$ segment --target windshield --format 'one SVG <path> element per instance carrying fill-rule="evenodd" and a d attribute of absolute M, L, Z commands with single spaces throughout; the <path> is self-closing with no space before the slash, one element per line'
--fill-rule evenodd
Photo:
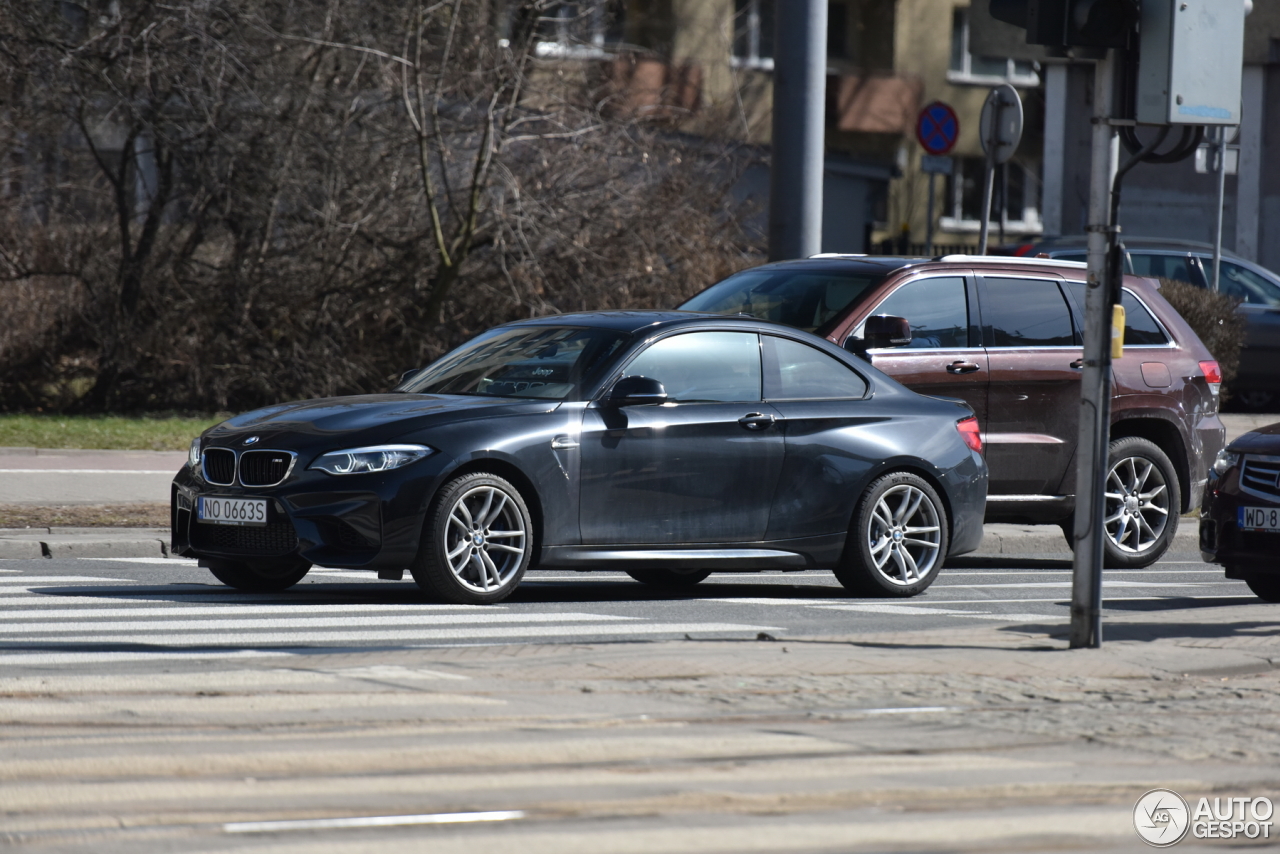
<path fill-rule="evenodd" d="M 855 301 L 883 276 L 863 276 L 835 271 L 817 270 L 757 268 L 733 275 L 684 303 L 680 309 L 728 314 L 744 314 L 763 320 L 777 322 L 812 332 L 827 323 Z"/>
<path fill-rule="evenodd" d="M 400 385 L 397 390 L 405 393 L 471 395 L 564 400 L 576 395 L 582 384 L 591 380 L 609 365 L 627 339 L 627 335 L 606 329 L 540 326 L 502 329 L 489 332 L 456 349 Z"/>

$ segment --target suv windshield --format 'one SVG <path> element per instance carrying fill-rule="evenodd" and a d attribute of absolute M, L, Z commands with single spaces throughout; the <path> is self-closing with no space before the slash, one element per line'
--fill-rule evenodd
<path fill-rule="evenodd" d="M 522 327 L 496 330 L 485 334 L 464 345 L 403 382 L 396 390 L 407 393 L 492 396 L 560 400 L 576 395 L 582 384 L 591 380 L 610 363 L 627 339 L 626 335 L 612 330 L 568 327 Z"/>
<path fill-rule="evenodd" d="M 680 309 L 725 314 L 745 314 L 762 320 L 773 321 L 812 332 L 831 320 L 854 302 L 874 284 L 881 281 L 884 275 L 864 276 L 836 271 L 805 269 L 757 269 L 738 273 L 709 288 L 681 305 Z"/>

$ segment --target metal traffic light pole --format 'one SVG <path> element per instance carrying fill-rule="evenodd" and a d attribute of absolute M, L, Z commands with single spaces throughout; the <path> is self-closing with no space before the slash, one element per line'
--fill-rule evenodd
<path fill-rule="evenodd" d="M 1111 337 L 1112 287 L 1108 279 L 1108 237 L 1111 229 L 1110 204 L 1115 166 L 1115 133 L 1111 120 L 1116 59 L 1112 50 L 1095 67 L 1090 186 L 1087 233 L 1088 245 L 1088 286 L 1086 290 L 1084 345 L 1077 459 L 1076 500 L 1074 519 L 1074 556 L 1070 640 L 1070 648 L 1095 648 L 1101 645 L 1101 581 L 1105 533 L 1103 526 L 1108 457 L 1111 398 Z"/>

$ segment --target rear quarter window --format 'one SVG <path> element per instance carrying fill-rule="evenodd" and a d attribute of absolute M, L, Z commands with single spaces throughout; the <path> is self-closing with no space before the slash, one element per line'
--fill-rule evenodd
<path fill-rule="evenodd" d="M 1166 333 L 1151 313 L 1131 291 L 1125 288 L 1122 292 L 1121 304 L 1125 310 L 1125 345 L 1168 345 L 1170 341 Z M 1081 317 L 1085 314 L 1086 287 L 1083 282 L 1066 282 L 1068 289 L 1076 303 Z"/>

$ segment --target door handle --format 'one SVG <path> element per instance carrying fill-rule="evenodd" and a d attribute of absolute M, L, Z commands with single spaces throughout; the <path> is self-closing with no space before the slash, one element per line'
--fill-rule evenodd
<path fill-rule="evenodd" d="M 774 423 L 775 419 L 773 415 L 755 412 L 757 413 L 750 413 L 738 419 L 738 423 L 744 428 L 749 430 L 758 431 L 766 429 Z"/>
<path fill-rule="evenodd" d="M 958 361 L 948 364 L 946 367 L 947 372 L 953 374 L 964 374 L 977 371 L 981 368 L 977 363 L 964 361 Z"/>
<path fill-rule="evenodd" d="M 1070 363 L 1069 367 L 1073 370 L 1082 370 L 1084 366 L 1084 361 L 1082 357 Z"/>

